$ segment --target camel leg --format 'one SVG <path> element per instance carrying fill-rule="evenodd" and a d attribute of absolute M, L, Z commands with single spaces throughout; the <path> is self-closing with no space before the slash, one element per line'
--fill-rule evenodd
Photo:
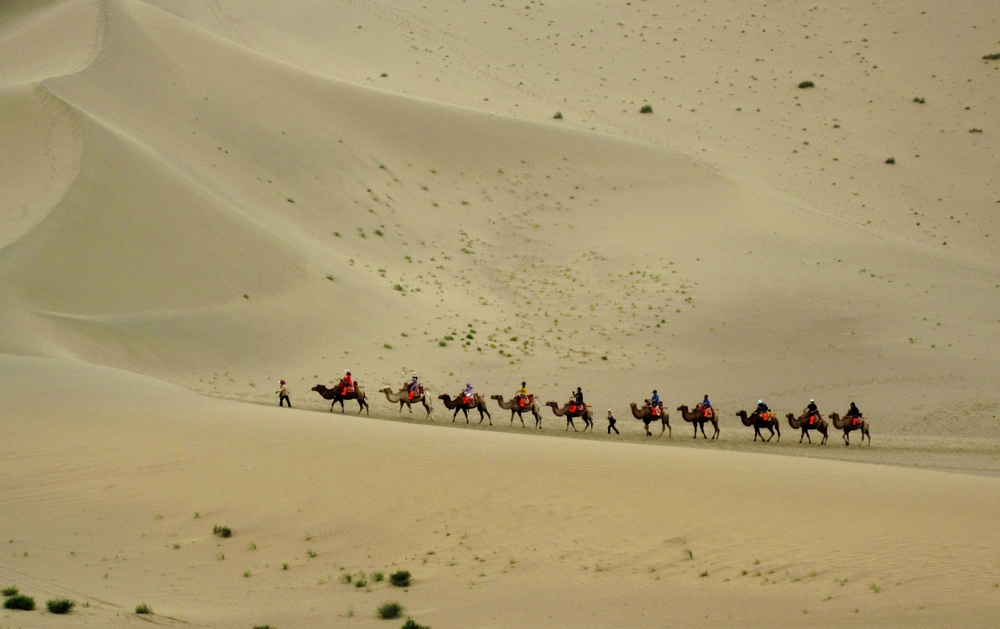
<path fill-rule="evenodd" d="M 811 438 L 809 434 L 809 431 L 805 430 L 803 430 L 803 434 L 807 439 L 809 444 L 811 444 Z M 801 436 L 800 438 L 800 444 L 801 442 Z"/>
<path fill-rule="evenodd" d="M 754 426 L 755 433 L 754 434 L 754 443 L 755 441 L 756 443 L 759 432 L 759 430 L 757 426 Z M 763 442 L 763 439 L 761 435 L 761 439 Z"/>
<path fill-rule="evenodd" d="M 843 438 L 845 442 L 845 446 L 849 446 L 849 431 L 845 430 L 843 434 Z"/>
<path fill-rule="evenodd" d="M 708 439 L 706 434 L 704 430 L 704 424 L 703 422 L 699 424 L 698 424 L 700 428 L 703 435 L 703 438 Z"/>
<path fill-rule="evenodd" d="M 568 430 L 570 425 L 571 426 L 572 426 L 575 432 L 577 431 L 575 424 L 572 417 L 567 417 L 567 426 L 566 430 Z"/>

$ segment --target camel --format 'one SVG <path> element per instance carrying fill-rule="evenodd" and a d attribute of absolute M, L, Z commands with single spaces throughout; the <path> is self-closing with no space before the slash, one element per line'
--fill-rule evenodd
<path fill-rule="evenodd" d="M 776 416 L 772 414 L 770 419 L 764 419 L 757 410 L 748 416 L 745 410 L 741 410 L 735 414 L 742 419 L 744 426 L 753 426 L 755 431 L 754 440 L 756 442 L 758 436 L 761 438 L 762 442 L 771 440 L 777 431 L 778 438 L 775 442 L 780 442 L 780 425 Z M 761 431 L 762 427 L 768 429 L 771 433 L 767 440 L 764 440 Z"/>
<path fill-rule="evenodd" d="M 699 427 L 700 427 L 704 438 L 708 439 L 704 431 L 704 423 L 711 422 L 714 428 L 714 433 L 712 439 L 717 439 L 720 435 L 720 431 L 718 421 L 718 411 L 713 408 L 710 417 L 705 417 L 701 409 L 696 408 L 695 412 L 690 412 L 686 405 L 680 405 L 677 410 L 681 412 L 683 420 L 694 424 L 694 434 L 693 438 L 696 439 Z"/>
<path fill-rule="evenodd" d="M 428 396 L 422 390 L 410 400 L 409 393 L 409 385 L 405 385 L 399 392 L 393 392 L 389 385 L 379 390 L 384 393 L 388 401 L 393 404 L 398 403 L 399 407 L 398 415 L 400 414 L 404 404 L 412 415 L 412 404 L 421 403 L 425 409 L 427 414 L 426 417 L 429 418 L 433 409 Z"/>
<path fill-rule="evenodd" d="M 630 404 L 631 410 L 634 417 L 643 422 L 647 437 L 652 436 L 649 427 L 651 423 L 658 421 L 662 422 L 661 437 L 663 432 L 669 429 L 670 431 L 668 438 L 672 438 L 672 428 L 669 422 L 669 414 L 661 410 L 661 415 L 653 415 L 649 400 L 646 400 L 644 406 L 640 408 L 634 403 Z"/>
<path fill-rule="evenodd" d="M 342 386 L 339 384 L 333 388 L 328 388 L 324 385 L 318 384 L 310 390 L 318 392 L 325 400 L 332 400 L 330 412 L 333 412 L 334 405 L 339 402 L 344 413 L 344 400 L 356 399 L 359 404 L 359 415 L 362 409 L 369 415 L 369 406 L 366 400 L 366 396 L 362 387 L 356 384 L 354 390 L 342 395 Z"/>
<path fill-rule="evenodd" d="M 515 398 L 505 403 L 503 395 L 491 395 L 491 399 L 496 400 L 502 409 L 511 411 L 511 427 L 514 418 L 515 412 L 521 421 L 522 427 L 526 427 L 524 423 L 522 413 L 529 412 L 534 416 L 536 428 L 541 429 L 541 419 L 540 408 L 534 398 L 534 396 L 528 396 L 529 405 L 521 407 Z"/>
<path fill-rule="evenodd" d="M 846 417 L 842 420 L 835 411 L 828 416 L 832 421 L 834 429 L 843 430 L 843 437 L 845 445 L 849 446 L 849 433 L 854 430 L 861 430 L 861 444 L 867 435 L 869 446 L 871 445 L 871 440 L 868 421 L 860 417 L 860 423 L 855 425 L 852 418 Z"/>
<path fill-rule="evenodd" d="M 489 425 L 492 425 L 492 419 L 484 401 L 479 394 L 474 394 L 472 399 L 467 403 L 463 404 L 460 396 L 453 400 L 449 394 L 443 394 L 438 396 L 444 403 L 448 410 L 454 410 L 453 419 L 453 424 L 460 409 L 464 413 L 467 424 L 469 422 L 468 415 L 468 411 L 473 409 L 479 411 L 480 415 L 480 425 L 485 417 L 489 417 Z"/>
<path fill-rule="evenodd" d="M 574 412 L 570 413 L 569 404 L 561 407 L 555 402 L 551 401 L 544 404 L 552 409 L 557 418 L 565 416 L 567 420 L 567 426 L 566 431 L 571 425 L 576 432 L 577 430 L 572 418 L 577 417 L 582 418 L 585 424 L 583 431 L 585 432 L 589 426 L 592 433 L 594 424 L 592 409 L 587 406 L 580 408 L 578 407 Z"/>
<path fill-rule="evenodd" d="M 791 428 L 796 429 L 801 428 L 802 434 L 800 437 L 800 444 L 803 436 L 808 439 L 811 445 L 811 439 L 808 430 L 816 430 L 824 436 L 820 444 L 824 446 L 828 438 L 827 422 L 821 417 L 813 424 L 808 423 L 808 417 L 805 413 L 801 416 L 796 418 L 792 413 L 788 413 L 786 417 Z"/>

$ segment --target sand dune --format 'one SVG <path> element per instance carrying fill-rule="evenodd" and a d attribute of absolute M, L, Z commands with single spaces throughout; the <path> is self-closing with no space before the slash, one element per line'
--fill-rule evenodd
<path fill-rule="evenodd" d="M 158 2 L 68 1 L 12 3 L 0 10 L 0 331 L 3 526 L 12 540 L 0 574 L 26 592 L 90 602 L 73 612 L 105 627 L 131 623 L 134 605 L 148 601 L 160 623 L 226 627 L 375 625 L 374 607 L 393 595 L 431 626 L 988 625 L 996 622 L 996 477 L 1000 472 L 998 185 L 997 103 L 996 12 L 987 1 L 950 9 L 912 4 L 798 6 L 498 3 Z M 375 391 L 407 380 L 416 370 L 436 397 L 472 380 L 481 394 L 511 393 L 523 379 L 541 401 L 565 399 L 579 385 L 596 409 L 615 408 L 623 435 L 567 435 L 563 423 L 546 410 L 541 438 L 492 404 L 493 423 L 455 431 L 439 402 L 432 420 L 403 418 Z M 784 415 L 815 397 L 826 413 L 858 401 L 873 424 L 873 447 L 804 446 L 787 426 L 780 442 L 760 446 L 732 414 L 763 397 Z M 330 416 L 310 386 L 333 381 L 350 368 L 373 398 L 371 418 Z M 695 442 L 674 409 L 709 393 L 723 415 L 719 442 Z M 671 410 L 674 436 L 648 439 L 627 411 L 657 387 Z M 339 583 L 342 574 L 412 568 L 418 581 L 405 593 L 371 581 L 371 592 Z M 289 380 L 295 411 L 272 409 L 276 379 Z M 5 612 L 7 623 L 56 624 L 52 615 Z M 213 523 L 237 528 L 231 541 L 211 537 Z"/>

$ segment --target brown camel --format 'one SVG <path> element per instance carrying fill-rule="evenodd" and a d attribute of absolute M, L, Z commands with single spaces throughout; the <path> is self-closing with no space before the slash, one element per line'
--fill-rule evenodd
<path fill-rule="evenodd" d="M 541 420 L 540 407 L 534 399 L 533 395 L 528 395 L 528 405 L 522 407 L 515 398 L 505 403 L 503 395 L 491 395 L 491 399 L 496 400 L 502 409 L 511 411 L 511 427 L 514 418 L 515 412 L 521 421 L 522 427 L 526 427 L 524 423 L 522 413 L 529 412 L 534 416 L 536 428 L 541 429 Z"/>
<path fill-rule="evenodd" d="M 412 404 L 421 403 L 427 412 L 426 418 L 429 418 L 433 409 L 429 398 L 421 388 L 421 391 L 411 399 L 409 395 L 409 385 L 407 384 L 398 392 L 393 392 L 391 387 L 387 386 L 379 390 L 383 392 L 390 403 L 399 404 L 398 416 L 405 404 L 412 415 Z"/>
<path fill-rule="evenodd" d="M 748 416 L 745 410 L 741 410 L 735 414 L 742 419 L 744 426 L 753 426 L 755 432 L 754 441 L 756 442 L 758 436 L 761 438 L 762 442 L 771 440 L 777 431 L 778 438 L 775 442 L 780 442 L 780 425 L 776 415 L 770 413 L 769 418 L 765 418 L 756 410 Z M 764 428 L 770 430 L 770 436 L 765 441 L 760 430 Z"/>
<path fill-rule="evenodd" d="M 631 410 L 634 417 L 643 422 L 647 437 L 652 435 L 649 427 L 651 423 L 658 421 L 662 423 L 661 436 L 667 429 L 671 430 L 667 438 L 672 438 L 672 429 L 669 422 L 669 414 L 661 409 L 660 415 L 654 415 L 649 400 L 646 400 L 644 406 L 640 408 L 634 403 L 630 404 Z"/>
<path fill-rule="evenodd" d="M 359 415 L 362 409 L 369 415 L 369 408 L 363 388 L 356 384 L 353 391 L 348 391 L 346 394 L 342 393 L 343 387 L 339 384 L 332 388 L 328 388 L 324 385 L 318 384 L 310 390 L 318 392 L 325 400 L 332 400 L 330 412 L 332 412 L 335 404 L 340 402 L 343 414 L 344 410 L 344 401 L 354 399 L 358 401 L 359 405 Z"/>
<path fill-rule="evenodd" d="M 479 394 L 474 394 L 472 398 L 464 404 L 460 395 L 453 400 L 449 394 L 443 394 L 437 397 L 442 400 L 449 411 L 454 409 L 453 420 L 453 424 L 460 409 L 464 413 L 467 424 L 469 423 L 468 414 L 468 410 L 478 410 L 480 414 L 480 425 L 485 417 L 489 417 L 489 425 L 492 425 L 492 419 L 484 401 Z"/>
<path fill-rule="evenodd" d="M 683 420 L 694 424 L 694 434 L 693 438 L 697 439 L 697 432 L 700 427 L 703 437 L 707 439 L 704 429 L 705 422 L 712 422 L 714 429 L 714 433 L 712 439 L 717 439 L 720 435 L 720 431 L 718 421 L 718 411 L 712 408 L 710 417 L 706 417 L 701 409 L 697 407 L 694 412 L 690 412 L 686 405 L 680 405 L 677 410 L 681 412 Z"/>
<path fill-rule="evenodd" d="M 843 436 L 845 444 L 849 446 L 849 433 L 854 430 L 861 430 L 861 441 L 862 445 L 866 436 L 870 447 L 871 441 L 868 421 L 862 418 L 858 418 L 858 421 L 855 425 L 854 418 L 846 416 L 842 421 L 840 417 L 835 411 L 829 415 L 835 429 L 843 430 Z"/>
<path fill-rule="evenodd" d="M 803 436 L 811 443 L 811 438 L 809 435 L 809 430 L 816 430 L 823 435 L 821 445 L 826 444 L 828 437 L 828 425 L 825 419 L 819 417 L 812 423 L 809 422 L 808 415 L 804 413 L 801 417 L 795 417 L 792 413 L 788 413 L 786 417 L 791 428 L 796 429 L 801 428 L 802 434 L 800 437 L 800 444 Z"/>
<path fill-rule="evenodd" d="M 544 404 L 552 409 L 557 418 L 565 416 L 567 420 L 567 426 L 566 431 L 571 425 L 576 432 L 577 430 L 573 418 L 578 417 L 582 418 L 585 424 L 583 431 L 586 432 L 588 426 L 592 433 L 594 424 L 593 419 L 593 413 L 590 406 L 578 407 L 571 414 L 569 403 L 561 407 L 555 402 L 551 401 Z"/>

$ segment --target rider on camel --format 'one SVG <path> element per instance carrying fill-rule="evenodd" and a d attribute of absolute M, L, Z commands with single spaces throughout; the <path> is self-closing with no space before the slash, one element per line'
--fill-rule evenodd
<path fill-rule="evenodd" d="M 463 404 L 468 404 L 472 401 L 473 397 L 473 387 L 471 383 L 467 382 L 463 391 L 461 395 Z"/>
<path fill-rule="evenodd" d="M 650 402 L 651 409 L 653 416 L 658 417 L 662 415 L 662 402 L 658 394 L 657 390 L 654 390 Z"/>
<path fill-rule="evenodd" d="M 584 398 L 581 387 L 578 387 L 575 392 L 570 395 L 572 395 L 570 403 L 570 412 L 574 413 L 581 409 L 587 408 L 584 402 Z"/>
<path fill-rule="evenodd" d="M 515 396 L 515 401 L 519 407 L 524 407 L 527 403 L 529 394 L 526 386 L 526 382 L 522 381 L 521 387 L 517 392 Z"/>
<path fill-rule="evenodd" d="M 344 377 L 341 382 L 343 388 L 342 395 L 345 395 L 350 392 L 353 392 L 355 385 L 353 381 L 351 372 L 347 370 Z"/>
<path fill-rule="evenodd" d="M 699 404 L 697 408 L 702 411 L 704 417 L 712 417 L 714 412 L 711 403 L 707 394 L 705 394 L 703 400 Z"/>
<path fill-rule="evenodd" d="M 861 412 L 853 401 L 850 404 L 850 408 L 847 414 L 847 418 L 851 418 L 855 420 L 859 423 L 863 416 Z"/>
<path fill-rule="evenodd" d="M 420 391 L 422 388 L 418 379 L 418 375 L 414 372 L 412 375 L 412 379 L 409 385 L 409 398 L 411 401 L 420 394 Z"/>
<path fill-rule="evenodd" d="M 763 400 L 759 398 L 756 411 L 759 416 L 763 419 L 769 419 L 770 410 L 767 404 L 763 402 Z"/>
<path fill-rule="evenodd" d="M 821 417 L 814 399 L 811 399 L 808 405 L 805 410 L 808 418 L 809 424 L 812 424 Z"/>

